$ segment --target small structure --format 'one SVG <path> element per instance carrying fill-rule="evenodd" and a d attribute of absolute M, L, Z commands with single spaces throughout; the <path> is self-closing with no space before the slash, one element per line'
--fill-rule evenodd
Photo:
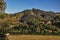
<path fill-rule="evenodd" d="M 11 34 L 7 33 L 4 35 L 8 36 Z"/>
<path fill-rule="evenodd" d="M 50 21 L 47 22 L 48 25 L 53 23 Z"/>
<path fill-rule="evenodd" d="M 52 24 L 52 20 L 42 19 L 41 19 L 39 23 L 40 24 L 48 24 L 46 25 Z"/>
<path fill-rule="evenodd" d="M 5 36 L 6 34 L 6 40 L 9 40 L 9 37 L 10 33 L 6 33 Z"/>

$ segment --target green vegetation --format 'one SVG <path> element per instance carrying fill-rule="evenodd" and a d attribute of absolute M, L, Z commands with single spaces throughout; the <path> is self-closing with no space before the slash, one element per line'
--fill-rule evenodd
<path fill-rule="evenodd" d="M 4 0 L 0 0 L 0 12 L 3 13 L 5 12 L 6 6 L 6 2 L 5 4 Z"/>
<path fill-rule="evenodd" d="M 5 34 L 5 33 L 9 33 L 13 35 L 24 34 L 29 35 L 27 34 L 34 35 L 60 35 L 60 16 L 53 12 L 47 12 L 37 9 L 32 10 L 34 9 L 30 10 L 27 10 L 13 14 L 0 13 L 0 22 L 1 20 L 0 25 L 0 34 L 1 32 Z M 2 22 L 2 20 L 3 20 L 3 21 Z"/>
<path fill-rule="evenodd" d="M 27 10 L 13 14 L 0 13 L 0 31 L 1 39 L 3 40 L 8 39 L 5 34 L 10 33 L 12 35 L 60 35 L 60 16 L 57 14 L 59 13 L 47 12 L 37 9 L 33 9 L 35 10 Z M 2 36 L 3 36 L 3 37 L 2 38 Z"/>
<path fill-rule="evenodd" d="M 4 13 L 0 13 L 0 19 L 2 19 L 8 16 Z"/>
<path fill-rule="evenodd" d="M 1 0 L 0 3 L 0 40 L 8 40 L 8 38 L 6 36 L 7 33 L 10 33 L 12 35 L 21 35 L 19 34 L 28 35 L 60 35 L 60 13 L 55 13 L 50 11 L 50 12 L 43 11 L 38 9 L 33 8 L 32 10 L 24 10 L 24 11 L 13 14 L 10 14 L 4 13 L 6 6 L 6 2 L 5 4 L 4 0 Z"/>

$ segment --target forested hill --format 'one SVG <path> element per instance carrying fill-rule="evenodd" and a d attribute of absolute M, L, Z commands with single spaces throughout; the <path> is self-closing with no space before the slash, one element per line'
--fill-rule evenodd
<path fill-rule="evenodd" d="M 43 11 L 43 10 L 35 9 L 34 7 L 33 9 L 30 10 L 30 9 L 25 10 L 21 12 L 15 13 L 14 14 L 6 14 L 6 13 L 4 13 L 2 14 L 2 13 L 0 13 L 0 20 L 1 20 L 1 24 L 2 22 L 9 21 L 12 22 L 11 24 L 14 24 L 19 22 L 19 20 L 22 20 L 22 19 L 26 20 L 26 18 L 29 18 L 29 17 L 32 18 L 34 16 L 35 18 L 37 18 L 37 19 L 49 19 L 52 20 L 55 17 L 56 13 L 53 12 L 51 11 L 47 12 L 47 11 Z M 58 13 L 57 14 L 58 14 Z"/>
<path fill-rule="evenodd" d="M 60 30 L 60 13 L 56 13 L 51 11 L 44 11 L 39 9 L 35 9 L 36 8 L 28 9 L 21 12 L 15 13 L 14 14 L 0 13 L 0 27 L 5 28 L 5 29 L 9 29 L 14 27 L 19 27 L 17 29 L 13 29 L 18 31 L 19 28 L 21 28 L 23 30 L 25 26 L 25 28 L 30 29 L 26 31 L 29 31 L 29 32 L 32 31 L 33 28 L 35 31 L 37 31 L 37 32 L 41 32 L 39 31 L 40 29 L 37 31 L 37 29 L 36 28 L 41 28 L 41 26 L 43 31 L 45 30 L 45 31 L 49 29 L 50 30 L 52 31 L 52 28 L 56 28 Z M 48 26 L 51 26 L 51 27 L 48 27 Z M 28 27 L 28 28 L 27 27 Z M 45 28 L 46 27 L 46 28 Z M 36 30 L 35 29 L 36 29 Z M 46 30 L 45 29 L 46 29 Z M 55 29 L 54 29 L 55 30 Z M 21 30 L 20 31 L 21 31 Z"/>

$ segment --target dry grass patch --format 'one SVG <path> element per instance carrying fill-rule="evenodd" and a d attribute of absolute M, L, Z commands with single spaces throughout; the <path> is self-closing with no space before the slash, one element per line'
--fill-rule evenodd
<path fill-rule="evenodd" d="M 9 40 L 60 40 L 60 36 L 49 36 L 37 35 L 10 35 L 9 38 Z"/>

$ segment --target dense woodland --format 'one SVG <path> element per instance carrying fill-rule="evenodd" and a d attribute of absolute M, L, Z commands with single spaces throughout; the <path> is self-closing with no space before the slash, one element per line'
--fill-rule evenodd
<path fill-rule="evenodd" d="M 0 13 L 0 34 L 4 34 L 9 33 L 12 35 L 18 35 L 22 34 L 29 35 L 27 34 L 32 35 L 60 35 L 60 13 L 56 13 L 51 11 L 43 11 L 38 9 L 32 8 L 34 9 L 29 10 L 31 9 L 24 10 L 24 11 L 12 14 L 2 13 Z"/>

